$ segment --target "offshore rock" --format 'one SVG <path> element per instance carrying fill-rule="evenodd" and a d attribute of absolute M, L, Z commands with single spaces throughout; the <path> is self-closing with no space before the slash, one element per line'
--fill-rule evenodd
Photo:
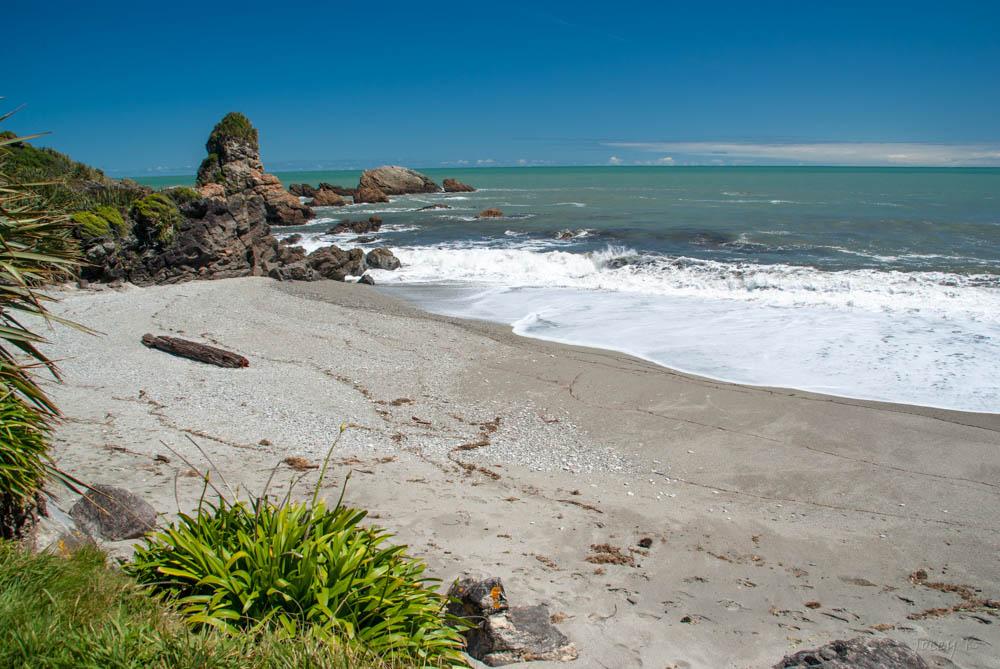
<path fill-rule="evenodd" d="M 323 207 L 328 206 L 339 207 L 344 206 L 348 203 L 342 196 L 330 189 L 321 188 L 321 189 L 314 191 L 313 198 L 310 205 L 314 207 Z"/>
<path fill-rule="evenodd" d="M 359 186 L 354 195 L 354 203 L 388 203 L 389 199 L 385 192 L 378 188 L 373 186 Z"/>
<path fill-rule="evenodd" d="M 317 189 L 308 184 L 301 183 L 299 184 L 289 184 L 288 190 L 292 195 L 309 198 L 311 198 L 316 194 Z"/>
<path fill-rule="evenodd" d="M 357 234 L 380 231 L 382 223 L 382 219 L 377 216 L 371 216 L 365 221 L 342 221 L 326 232 L 332 235 L 352 232 Z"/>
<path fill-rule="evenodd" d="M 373 188 L 378 190 L 387 195 L 396 195 L 418 193 L 440 192 L 441 188 L 427 176 L 408 168 L 397 166 L 382 166 L 374 169 L 365 171 L 360 178 L 358 190 Z"/>
<path fill-rule="evenodd" d="M 471 186 L 451 178 L 447 178 L 443 180 L 443 188 L 445 192 L 473 192 L 477 189 Z"/>
<path fill-rule="evenodd" d="M 483 210 L 479 212 L 477 218 L 502 218 L 504 215 L 502 211 L 496 208 L 489 208 Z"/>

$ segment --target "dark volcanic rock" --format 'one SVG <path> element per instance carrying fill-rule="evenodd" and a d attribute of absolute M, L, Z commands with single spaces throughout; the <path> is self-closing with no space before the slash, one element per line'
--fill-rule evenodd
<path fill-rule="evenodd" d="M 365 266 L 375 269 L 392 270 L 397 269 L 402 265 L 396 256 L 387 248 L 381 247 L 369 251 L 365 257 Z"/>
<path fill-rule="evenodd" d="M 474 192 L 476 189 L 455 179 L 447 178 L 443 182 L 443 188 L 445 192 Z"/>
<path fill-rule="evenodd" d="M 387 195 L 397 195 L 415 193 L 439 192 L 441 188 L 428 177 L 411 169 L 399 166 L 382 166 L 374 169 L 365 171 L 360 178 L 358 190 L 373 188 L 378 190 Z"/>
<path fill-rule="evenodd" d="M 527 661 L 570 661 L 576 659 L 578 654 L 575 645 L 553 625 L 547 607 L 543 605 L 510 608 L 501 580 L 494 577 L 479 581 L 467 578 L 456 581 L 447 594 L 453 601 L 449 605 L 449 613 L 466 619 L 477 626 L 465 632 L 468 654 L 492 667 Z"/>
<path fill-rule="evenodd" d="M 839 640 L 813 650 L 802 651 L 786 657 L 774 665 L 774 669 L 929 669 L 929 665 L 908 646 L 888 638 L 871 638 L 859 637 L 847 641 Z"/>
<path fill-rule="evenodd" d="M 95 485 L 70 509 L 70 514 L 80 528 L 89 534 L 113 541 L 137 538 L 154 528 L 156 523 L 156 512 L 149 504 L 135 494 L 120 488 L 104 485 Z"/>
<path fill-rule="evenodd" d="M 343 221 L 328 230 L 327 234 L 340 234 L 350 232 L 361 234 L 361 233 L 378 232 L 382 224 L 382 219 L 377 216 L 371 216 L 365 221 Z"/>
<path fill-rule="evenodd" d="M 389 202 L 389 198 L 383 191 L 376 187 L 370 186 L 361 186 L 355 191 L 354 198 L 354 203 L 385 203 Z"/>
<path fill-rule="evenodd" d="M 339 207 L 348 204 L 342 196 L 331 190 L 321 188 L 315 192 L 310 205 L 315 207 L 326 206 L 332 206 Z"/>

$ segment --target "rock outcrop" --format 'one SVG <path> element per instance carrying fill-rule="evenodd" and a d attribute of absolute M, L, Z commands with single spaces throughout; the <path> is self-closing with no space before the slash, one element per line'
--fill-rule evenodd
<path fill-rule="evenodd" d="M 334 192 L 343 197 L 353 197 L 356 191 L 354 188 L 349 188 L 325 182 L 320 182 L 317 189 L 324 190 L 329 190 Z"/>
<path fill-rule="evenodd" d="M 198 169 L 197 185 L 203 187 L 209 184 L 220 184 L 227 196 L 252 192 L 264 200 L 267 223 L 278 225 L 301 225 L 313 217 L 312 211 L 284 188 L 274 175 L 265 173 L 260 157 L 257 131 L 243 114 L 230 112 L 216 125 L 206 143 L 207 156 Z"/>
<path fill-rule="evenodd" d="M 316 193 L 317 189 L 308 184 L 302 183 L 297 184 L 289 184 L 288 190 L 292 195 L 309 198 L 313 197 Z"/>
<path fill-rule="evenodd" d="M 377 216 L 371 216 L 365 221 L 342 221 L 328 230 L 327 234 L 333 235 L 347 233 L 355 233 L 360 234 L 379 231 L 382 224 L 382 219 Z"/>
<path fill-rule="evenodd" d="M 888 638 L 869 638 L 859 637 L 849 640 L 839 640 L 813 650 L 802 651 L 785 657 L 775 665 L 773 669 L 929 669 L 929 665 L 915 652 L 906 645 Z"/>
<path fill-rule="evenodd" d="M 440 192 L 441 188 L 427 176 L 408 168 L 397 166 L 383 166 L 365 171 L 360 178 L 358 191 L 366 189 L 376 189 L 387 195 L 397 195 L 419 193 Z"/>
<path fill-rule="evenodd" d="M 389 199 L 385 192 L 378 188 L 373 186 L 360 186 L 355 192 L 353 199 L 355 203 L 388 203 Z"/>
<path fill-rule="evenodd" d="M 156 512 L 145 500 L 124 489 L 106 485 L 95 485 L 70 509 L 70 515 L 81 529 L 92 536 L 99 536 L 107 540 L 114 541 L 137 538 L 156 527 Z"/>
<path fill-rule="evenodd" d="M 443 188 L 445 192 L 455 193 L 456 192 L 473 192 L 477 189 L 471 186 L 452 178 L 447 178 L 443 180 Z"/>
<path fill-rule="evenodd" d="M 330 189 L 321 188 L 315 191 L 310 205 L 314 207 L 339 207 L 344 206 L 348 203 L 342 196 Z"/>
<path fill-rule="evenodd" d="M 465 619 L 476 626 L 465 632 L 468 654 L 490 666 L 498 666 L 527 661 L 571 661 L 577 658 L 578 652 L 574 644 L 552 624 L 548 609 L 543 605 L 510 608 L 508 604 L 505 590 L 499 578 L 494 577 L 483 580 L 464 578 L 458 581 L 450 588 L 448 595 L 452 600 L 448 613 Z"/>

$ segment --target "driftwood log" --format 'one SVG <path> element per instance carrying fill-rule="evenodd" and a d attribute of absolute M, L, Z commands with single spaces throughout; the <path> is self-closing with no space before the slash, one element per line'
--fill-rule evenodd
<path fill-rule="evenodd" d="M 142 342 L 145 346 L 163 351 L 171 354 L 222 367 L 233 368 L 249 367 L 248 359 L 240 355 L 223 349 L 169 336 L 158 336 L 148 333 L 142 336 Z"/>

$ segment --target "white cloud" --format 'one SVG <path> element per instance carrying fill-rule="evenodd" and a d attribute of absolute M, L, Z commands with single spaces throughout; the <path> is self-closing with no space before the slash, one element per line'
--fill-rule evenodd
<path fill-rule="evenodd" d="M 609 164 L 614 165 L 619 165 L 622 163 L 622 159 L 617 156 L 613 155 L 611 156 L 610 156 L 608 160 Z"/>
<path fill-rule="evenodd" d="M 1000 145 L 980 144 L 886 143 L 871 142 L 785 143 L 693 142 L 609 142 L 605 146 L 645 152 L 672 152 L 709 162 L 742 162 L 801 163 L 837 165 L 966 166 L 1000 165 Z M 673 162 L 673 157 L 667 156 L 659 160 Z"/>

